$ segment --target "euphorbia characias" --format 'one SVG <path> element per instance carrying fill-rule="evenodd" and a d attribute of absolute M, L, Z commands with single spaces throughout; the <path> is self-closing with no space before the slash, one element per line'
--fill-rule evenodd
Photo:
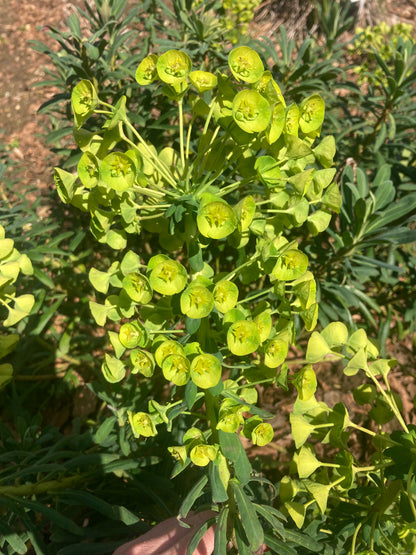
<path fill-rule="evenodd" d="M 228 74 L 193 68 L 188 54 L 175 50 L 147 56 L 138 66 L 135 79 L 140 86 L 153 85 L 156 94 L 165 94 L 177 107 L 177 133 L 166 133 L 168 144 L 151 144 L 126 115 L 125 99 L 113 106 L 101 101 L 91 82 L 84 80 L 73 90 L 72 103 L 77 131 L 73 133 L 82 151 L 77 177 L 57 167 L 54 177 L 61 199 L 91 214 L 91 233 L 114 250 L 114 260 L 107 272 L 93 268 L 88 274 L 98 296 L 89 304 L 99 326 L 112 322 L 108 334 L 115 355 L 106 354 L 101 371 L 109 383 L 130 384 L 162 376 L 171 387 L 172 403 L 149 405 L 149 412 L 130 406 L 127 415 L 132 435 L 139 443 L 158 434 L 158 427 L 168 423 L 168 430 L 181 418 L 181 429 L 187 426 L 182 445 L 169 447 L 174 460 L 173 477 L 186 470 L 189 464 L 207 468 L 203 477 L 184 500 L 188 511 L 203 491 L 209 491 L 220 522 L 229 521 L 216 532 L 217 554 L 230 539 L 238 547 L 243 543 L 255 552 L 264 542 L 259 516 L 267 514 L 267 505 L 253 504 L 244 489 L 254 476 L 240 439 L 240 433 L 260 447 L 273 440 L 274 431 L 268 420 L 272 415 L 257 406 L 257 384 L 285 383 L 286 370 L 279 374 L 294 338 L 295 322 L 303 321 L 307 330 L 313 330 L 317 321 L 316 285 L 299 239 L 298 227 L 307 230 L 309 221 L 318 229 L 317 212 L 340 211 L 340 197 L 332 175 L 319 173 L 332 164 L 333 141 L 319 138 L 324 115 L 324 101 L 316 94 L 298 105 L 286 102 L 278 85 L 256 52 L 245 46 L 230 51 Z M 101 133 L 93 135 L 79 129 L 96 112 L 108 118 Z M 295 384 L 304 391 L 308 390 L 306 370 Z M 133 237 L 143 233 L 150 248 L 130 247 L 141 243 Z M 242 532 L 239 519 L 251 525 Z M 275 541 L 283 541 L 277 529 Z"/>

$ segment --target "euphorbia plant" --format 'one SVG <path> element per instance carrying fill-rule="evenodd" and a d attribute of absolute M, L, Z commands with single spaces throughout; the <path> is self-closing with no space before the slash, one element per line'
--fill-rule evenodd
<path fill-rule="evenodd" d="M 278 551 L 289 538 L 282 524 L 283 515 L 271 506 L 255 502 L 248 484 L 256 478 L 239 436 L 262 447 L 273 439 L 273 429 L 268 420 L 272 415 L 257 406 L 257 385 L 276 384 L 286 387 L 288 370 L 285 360 L 300 324 L 311 332 L 317 323 L 316 284 L 300 241 L 302 227 L 316 235 L 328 226 L 332 211 L 339 211 L 340 197 L 331 166 L 335 150 L 333 137 L 319 138 L 324 115 L 324 101 L 316 94 L 300 103 L 287 105 L 278 85 L 255 51 L 239 46 L 229 53 L 230 75 L 193 69 L 187 53 L 174 50 L 144 58 L 136 71 L 136 81 L 143 86 L 159 80 L 162 92 L 178 107 L 178 119 L 166 125 L 166 145 L 152 145 L 126 116 L 124 98 L 113 107 L 101 101 L 91 82 L 83 80 L 73 89 L 72 102 L 75 120 L 74 138 L 82 151 L 76 176 L 57 168 L 54 176 L 61 200 L 91 214 L 90 230 L 98 241 L 114 248 L 114 260 L 108 269 L 90 268 L 89 277 L 98 294 L 90 304 L 97 325 L 106 327 L 113 352 L 106 353 L 101 367 L 107 382 L 133 384 L 137 380 L 153 380 L 160 374 L 170 386 L 170 398 L 149 399 L 147 411 L 125 406 L 116 407 L 121 423 L 130 422 L 130 435 L 140 442 L 157 435 L 159 426 L 171 428 L 181 421 L 181 443 L 168 449 L 176 461 L 171 476 L 177 476 L 192 464 L 201 468 L 201 476 L 183 500 L 179 517 L 185 517 L 203 493 L 216 512 L 215 553 L 224 553 L 229 542 L 240 554 L 260 551 L 264 543 Z M 108 118 L 100 134 L 83 131 L 82 124 L 96 113 Z M 212 522 L 211 518 L 195 535 L 187 550 L 190 554 Z"/>

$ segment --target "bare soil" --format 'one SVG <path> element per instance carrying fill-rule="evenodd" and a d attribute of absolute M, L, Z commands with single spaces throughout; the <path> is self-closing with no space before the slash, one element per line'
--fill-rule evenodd
<path fill-rule="evenodd" d="M 53 45 L 47 34 L 48 26 L 65 28 L 64 22 L 75 9 L 76 5 L 82 6 L 81 0 L 70 2 L 63 0 L 1 0 L 0 42 L 0 142 L 9 149 L 11 158 L 20 162 L 17 167 L 20 191 L 34 184 L 40 188 L 51 185 L 53 162 L 52 154 L 41 139 L 47 119 L 36 112 L 51 92 L 35 87 L 36 83 L 45 79 L 45 72 L 44 68 L 48 61 L 45 57 L 31 48 L 30 41 L 37 40 Z"/>

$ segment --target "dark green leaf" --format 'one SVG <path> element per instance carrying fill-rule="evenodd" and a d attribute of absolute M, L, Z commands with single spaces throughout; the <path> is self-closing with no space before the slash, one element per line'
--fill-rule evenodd
<path fill-rule="evenodd" d="M 198 545 L 207 531 L 215 522 L 217 518 L 211 518 L 204 523 L 195 533 L 192 538 L 187 548 L 186 555 L 193 555 L 195 552 Z"/>
<path fill-rule="evenodd" d="M 108 418 L 101 424 L 96 433 L 94 439 L 96 443 L 101 444 L 105 441 L 112 431 L 117 421 L 117 416 L 112 416 Z"/>
<path fill-rule="evenodd" d="M 269 533 L 265 533 L 265 543 L 272 551 L 276 555 L 297 555 L 298 552 L 293 548 L 287 545 L 278 539 L 273 536 Z"/>
<path fill-rule="evenodd" d="M 264 538 L 263 529 L 257 516 L 255 506 L 245 493 L 241 485 L 234 481 L 231 481 L 240 515 L 242 524 L 248 540 L 254 552 L 262 546 Z"/>
<path fill-rule="evenodd" d="M 229 511 L 228 507 L 223 507 L 221 511 L 217 522 L 215 531 L 214 548 L 212 555 L 224 555 L 227 551 L 227 524 Z"/>
<path fill-rule="evenodd" d="M 217 503 L 221 503 L 227 501 L 228 497 L 227 491 L 221 479 L 220 472 L 220 466 L 212 462 L 209 466 L 209 474 L 210 484 L 212 492 L 212 498 L 213 502 Z"/>
<path fill-rule="evenodd" d="M 204 474 L 196 483 L 189 492 L 183 501 L 180 507 L 179 513 L 179 517 L 180 517 L 185 519 L 195 502 L 202 493 L 204 488 L 208 481 L 208 476 Z"/>
<path fill-rule="evenodd" d="M 251 470 L 251 466 L 244 448 L 237 434 L 224 432 L 218 429 L 218 433 L 221 450 L 226 458 L 233 462 L 236 475 L 240 482 L 244 484 L 249 482 Z"/>

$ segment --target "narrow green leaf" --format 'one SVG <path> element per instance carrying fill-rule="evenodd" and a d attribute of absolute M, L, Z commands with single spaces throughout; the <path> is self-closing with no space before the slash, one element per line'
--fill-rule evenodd
<path fill-rule="evenodd" d="M 27 553 L 27 548 L 24 542 L 19 535 L 12 530 L 4 521 L 0 521 L 0 531 L 4 540 L 11 546 L 15 553 L 22 554 Z"/>
<path fill-rule="evenodd" d="M 265 533 L 265 542 L 266 546 L 273 550 L 274 553 L 280 555 L 297 555 L 298 552 L 293 548 L 287 545 L 278 539 L 273 536 L 269 533 Z"/>
<path fill-rule="evenodd" d="M 380 149 L 384 142 L 386 138 L 387 134 L 387 127 L 385 122 L 382 122 L 380 128 L 379 132 L 375 141 L 373 149 L 375 153 L 376 152 Z"/>
<path fill-rule="evenodd" d="M 113 520 L 121 521 L 128 526 L 139 522 L 140 518 L 123 506 L 113 505 L 94 495 L 83 491 L 67 491 L 61 493 L 60 496 L 64 499 L 70 499 L 77 502 L 81 505 L 95 510 L 99 513 Z"/>
<path fill-rule="evenodd" d="M 270 524 L 272 528 L 274 533 L 278 533 L 283 540 L 285 537 L 285 529 L 282 523 L 273 513 L 270 509 L 271 507 L 264 505 L 260 505 L 253 503 L 253 507 L 254 506 L 257 513 Z"/>
<path fill-rule="evenodd" d="M 183 501 L 180 507 L 179 514 L 179 518 L 185 518 L 188 514 L 196 500 L 202 493 L 204 488 L 208 481 L 208 476 L 204 474 L 191 489 L 188 494 Z"/>
<path fill-rule="evenodd" d="M 217 518 L 212 518 L 208 520 L 196 531 L 187 547 L 186 555 L 193 555 L 196 550 L 198 545 L 207 531 L 215 522 Z"/>
<path fill-rule="evenodd" d="M 213 502 L 218 503 L 224 502 L 228 500 L 228 495 L 227 490 L 223 483 L 221 479 L 220 468 L 220 464 L 214 462 L 209 465 L 209 474 L 210 484 L 212 492 L 212 498 Z"/>
<path fill-rule="evenodd" d="M 229 507 L 224 507 L 221 511 L 217 522 L 215 531 L 214 548 L 212 555 L 224 555 L 227 551 L 227 523 L 229 511 Z"/>
<path fill-rule="evenodd" d="M 251 547 L 247 537 L 243 526 L 237 517 L 234 522 L 235 539 L 236 539 L 238 554 L 241 555 L 253 555 L 253 551 Z"/>
<path fill-rule="evenodd" d="M 105 441 L 112 431 L 117 421 L 117 416 L 111 416 L 105 420 L 100 426 L 97 431 L 94 437 L 94 441 L 99 444 L 101 444 Z"/>
<path fill-rule="evenodd" d="M 234 491 L 235 497 L 240 514 L 245 533 L 253 551 L 257 551 L 262 546 L 264 539 L 263 529 L 257 515 L 256 510 L 254 505 L 245 493 L 241 485 L 234 481 L 231 482 Z"/>
<path fill-rule="evenodd" d="M 22 498 L 21 503 L 28 508 L 32 510 L 41 514 L 53 523 L 65 530 L 73 534 L 80 536 L 86 536 L 87 531 L 73 522 L 72 520 L 60 513 L 56 510 L 41 503 Z"/>
<path fill-rule="evenodd" d="M 286 529 L 286 537 L 287 541 L 290 541 L 298 545 L 306 548 L 313 552 L 318 552 L 322 550 L 322 545 L 315 540 L 311 537 L 304 533 L 299 532 L 295 530 Z"/>

